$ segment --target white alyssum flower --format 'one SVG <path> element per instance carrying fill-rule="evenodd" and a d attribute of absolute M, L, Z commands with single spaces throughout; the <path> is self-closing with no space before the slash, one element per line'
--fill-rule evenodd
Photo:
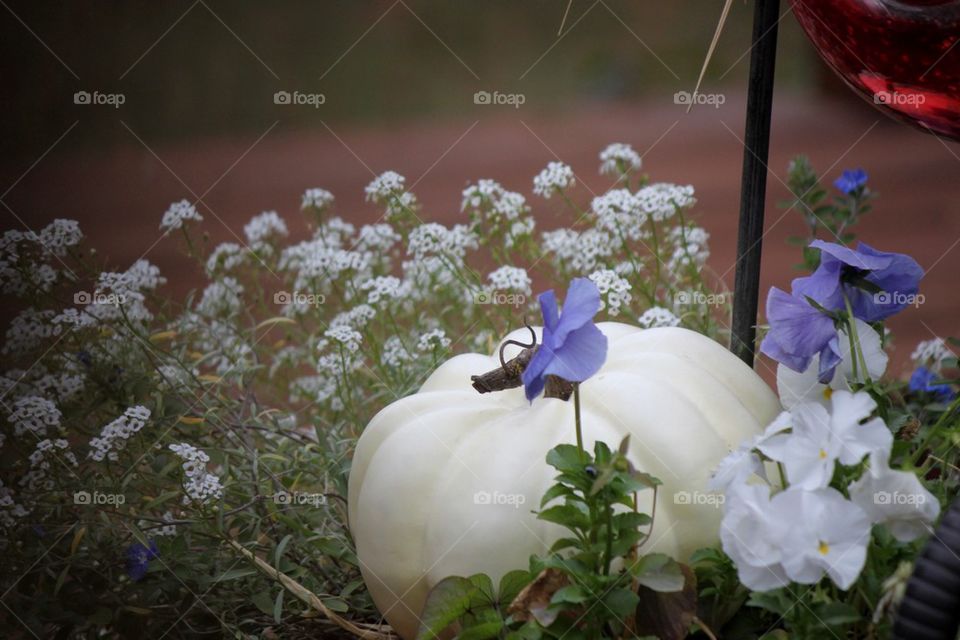
<path fill-rule="evenodd" d="M 378 276 L 361 284 L 360 289 L 368 292 L 367 297 L 367 304 L 374 305 L 391 300 L 395 300 L 405 298 L 409 293 L 409 285 L 398 278 L 394 276 Z"/>
<path fill-rule="evenodd" d="M 355 352 L 359 351 L 363 338 L 359 332 L 346 324 L 339 324 L 329 328 L 324 332 L 324 336 L 337 342 L 345 349 L 349 352 Z"/>
<path fill-rule="evenodd" d="M 831 412 L 818 403 L 803 403 L 790 410 L 788 425 L 792 432 L 772 435 L 759 446 L 760 451 L 775 461 L 783 463 L 790 485 L 809 490 L 826 487 L 832 478 L 837 460 L 844 465 L 856 465 L 871 452 L 888 450 L 892 447 L 893 435 L 880 417 L 863 422 L 876 410 L 876 403 L 867 392 L 835 391 L 831 397 Z"/>
<path fill-rule="evenodd" d="M 503 187 L 496 181 L 489 179 L 481 179 L 475 184 L 470 185 L 462 191 L 461 212 L 470 209 L 478 210 L 486 206 L 490 206 L 504 191 Z"/>
<path fill-rule="evenodd" d="M 305 210 L 311 208 L 318 210 L 323 210 L 331 206 L 335 199 L 333 193 L 321 188 L 309 188 L 302 194 L 301 209 Z"/>
<path fill-rule="evenodd" d="M 118 460 L 118 452 L 124 448 L 127 440 L 142 429 L 150 418 L 151 412 L 146 407 L 138 405 L 127 409 L 122 415 L 102 428 L 99 436 L 91 439 L 88 457 L 98 462 L 107 459 L 114 461 Z"/>
<path fill-rule="evenodd" d="M 488 274 L 488 280 L 494 289 L 500 291 L 515 291 L 526 295 L 530 295 L 532 291 L 532 282 L 526 270 L 522 268 L 505 265 Z"/>
<path fill-rule="evenodd" d="M 533 184 L 533 192 L 543 198 L 548 199 L 557 193 L 571 187 L 575 184 L 575 177 L 572 169 L 567 165 L 561 162 L 553 161 L 548 164 L 534 179 Z"/>
<path fill-rule="evenodd" d="M 376 310 L 370 304 L 360 304 L 350 309 L 342 312 L 336 315 L 329 323 L 329 328 L 333 328 L 343 326 L 354 329 L 360 329 L 366 326 L 376 315 Z"/>
<path fill-rule="evenodd" d="M 504 239 L 504 246 L 509 249 L 517 245 L 521 239 L 526 238 L 531 236 L 535 227 L 535 219 L 531 216 L 525 216 L 512 222 L 506 232 Z"/>
<path fill-rule="evenodd" d="M 269 250 L 269 242 L 288 236 L 288 230 L 286 224 L 276 211 L 265 211 L 252 218 L 244 227 L 245 235 L 250 246 L 256 251 Z"/>
<path fill-rule="evenodd" d="M 628 281 L 618 275 L 615 271 L 608 269 L 602 269 L 593 272 L 588 277 L 597 287 L 601 296 L 601 310 L 606 308 L 610 315 L 619 315 L 621 307 L 629 305 L 632 299 L 630 292 L 632 287 Z"/>
<path fill-rule="evenodd" d="M 421 335 L 418 340 L 417 345 L 417 349 L 422 352 L 432 352 L 436 349 L 445 349 L 450 346 L 451 341 L 446 335 L 445 331 L 441 329 L 433 329 Z"/>
<path fill-rule="evenodd" d="M 379 223 L 371 225 L 365 225 L 361 227 L 355 248 L 360 251 L 369 251 L 381 254 L 388 252 L 391 249 L 401 240 L 401 236 L 397 233 L 391 225 L 386 223 Z"/>
<path fill-rule="evenodd" d="M 656 222 L 660 222 L 674 216 L 677 210 L 692 207 L 696 202 L 694 195 L 694 189 L 691 185 L 683 186 L 666 183 L 656 183 L 642 188 L 635 195 L 638 201 L 640 208 Z"/>
<path fill-rule="evenodd" d="M 206 263 L 205 268 L 207 275 L 212 277 L 218 274 L 228 273 L 245 263 L 247 255 L 247 251 L 237 243 L 230 242 L 226 242 L 217 246 L 209 256 Z"/>
<path fill-rule="evenodd" d="M 622 176 L 641 169 L 642 165 L 642 160 L 640 155 L 633 149 L 631 145 L 623 143 L 612 143 L 600 152 L 599 157 L 601 162 L 599 171 L 600 175 Z"/>
<path fill-rule="evenodd" d="M 938 337 L 933 339 L 919 342 L 911 355 L 911 359 L 915 364 L 929 366 L 936 370 L 940 368 L 945 360 L 956 358 L 956 354 L 952 351 L 943 338 Z"/>
<path fill-rule="evenodd" d="M 815 355 L 809 367 L 801 374 L 779 363 L 777 369 L 777 388 L 781 402 L 787 410 L 801 403 L 813 401 L 828 407 L 833 393 L 838 390 L 851 391 L 853 383 L 864 383 L 867 377 L 859 364 L 855 365 L 848 335 L 848 328 L 840 329 L 838 342 L 841 353 L 841 363 L 836 369 L 833 377 L 828 384 L 821 384 L 818 379 L 819 363 L 819 354 Z M 870 379 L 877 380 L 883 375 L 887 367 L 888 355 L 883 349 L 880 334 L 868 324 L 855 318 L 856 333 L 859 340 L 859 347 L 866 365 L 867 373 Z M 854 376 L 854 368 L 858 369 Z"/>
<path fill-rule="evenodd" d="M 590 272 L 600 267 L 606 258 L 612 255 L 614 247 L 610 234 L 604 230 L 593 228 L 580 232 L 570 229 L 563 228 L 543 233 L 542 246 L 544 252 L 553 254 L 555 263 L 560 267 L 576 272 Z"/>
<path fill-rule="evenodd" d="M 403 176 L 393 171 L 386 171 L 377 177 L 369 184 L 365 188 L 366 199 L 385 206 L 388 219 L 392 219 L 415 210 L 417 206 L 417 200 L 413 193 L 407 191 L 405 186 L 406 180 Z"/>
<path fill-rule="evenodd" d="M 399 336 L 393 335 L 388 338 L 384 343 L 382 348 L 381 357 L 382 362 L 386 367 L 396 368 L 401 366 L 413 357 L 406 348 Z"/>
<path fill-rule="evenodd" d="M 171 510 L 168 510 L 159 517 L 162 521 L 170 524 L 159 525 L 155 522 L 146 520 L 140 520 L 137 525 L 142 529 L 149 530 L 151 535 L 161 537 L 175 537 L 177 530 L 177 525 L 172 523 L 176 520 Z"/>
<path fill-rule="evenodd" d="M 188 200 L 184 199 L 180 201 L 172 203 L 163 215 L 162 220 L 160 225 L 160 229 L 166 232 L 182 228 L 185 222 L 191 221 L 200 222 L 204 219 L 194 205 Z"/>
<path fill-rule="evenodd" d="M 680 325 L 680 319 L 669 310 L 662 307 L 652 307 L 644 312 L 638 319 L 638 325 L 643 328 L 674 327 Z"/>
<path fill-rule="evenodd" d="M 183 461 L 182 465 L 186 478 L 184 486 L 185 494 L 182 504 L 187 505 L 193 503 L 203 504 L 212 499 L 217 500 L 221 498 L 223 493 L 223 487 L 220 480 L 217 476 L 207 472 L 206 466 L 210 459 L 206 453 L 187 443 L 169 444 L 169 449 L 179 456 Z"/>
<path fill-rule="evenodd" d="M 891 469 L 889 465 L 889 451 L 875 451 L 870 455 L 869 468 L 860 478 L 849 485 L 849 494 L 853 502 L 862 508 L 874 524 L 884 524 L 895 538 L 902 542 L 909 542 L 929 532 L 939 516 L 940 508 L 938 500 L 924 487 L 915 473 Z"/>
<path fill-rule="evenodd" d="M 11 322 L 5 335 L 5 342 L 2 350 L 3 354 L 23 354 L 36 350 L 46 339 L 60 334 L 62 329 L 58 324 L 53 323 L 54 313 L 50 310 L 38 310 L 28 307 L 16 315 Z"/>
<path fill-rule="evenodd" d="M 436 256 L 443 256 L 447 258 L 452 258 L 458 261 L 464 257 L 468 249 L 475 249 L 478 245 L 478 240 L 475 234 L 465 225 L 456 225 L 449 229 L 438 223 L 424 223 L 411 230 L 408 242 L 407 252 L 416 260 L 422 260 L 427 257 Z"/>
<path fill-rule="evenodd" d="M 28 396 L 16 400 L 8 414 L 8 422 L 13 426 L 15 435 L 20 436 L 29 432 L 38 437 L 46 436 L 49 430 L 58 430 L 61 425 L 62 414 L 54 403 L 42 397 L 36 396 Z"/>
<path fill-rule="evenodd" d="M 461 207 L 462 211 L 470 210 L 475 219 L 485 220 L 496 228 L 513 222 L 517 220 L 528 211 L 525 198 L 522 194 L 504 189 L 500 184 L 493 180 L 483 179 L 464 189 Z"/>
<path fill-rule="evenodd" d="M 597 220 L 597 226 L 614 236 L 637 241 L 645 238 L 650 234 L 645 227 L 649 216 L 642 208 L 639 199 L 627 189 L 614 189 L 592 199 L 591 208 Z"/>
<path fill-rule="evenodd" d="M 710 256 L 709 243 L 710 234 L 701 227 L 691 227 L 681 226 L 672 229 L 667 238 L 673 245 L 672 254 L 667 264 L 667 269 L 673 274 L 690 267 L 701 268 Z"/>
<path fill-rule="evenodd" d="M 82 240 L 83 236 L 77 221 L 66 219 L 56 219 L 39 232 L 39 242 L 46 251 L 58 257 L 62 257 L 66 255 L 68 248 L 75 246 Z"/>
<path fill-rule="evenodd" d="M 239 313 L 243 307 L 242 295 L 245 288 L 234 278 L 226 277 L 220 280 L 212 282 L 205 288 L 200 301 L 196 304 L 196 311 L 201 315 L 208 318 L 228 317 Z"/>

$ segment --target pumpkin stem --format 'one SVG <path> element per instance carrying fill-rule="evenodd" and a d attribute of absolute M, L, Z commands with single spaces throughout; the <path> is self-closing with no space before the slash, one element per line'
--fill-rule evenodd
<path fill-rule="evenodd" d="M 521 376 L 538 349 L 536 334 L 532 327 L 525 322 L 525 327 L 531 332 L 531 342 L 526 344 L 513 339 L 504 341 L 499 350 L 500 367 L 482 374 L 471 376 L 472 386 L 481 394 L 510 389 L 522 386 Z M 551 375 L 546 378 L 544 397 L 559 398 L 566 401 L 573 395 L 574 384 L 556 376 Z M 504 361 L 504 350 L 509 345 L 519 346 L 523 349 L 518 355 L 508 361 Z"/>

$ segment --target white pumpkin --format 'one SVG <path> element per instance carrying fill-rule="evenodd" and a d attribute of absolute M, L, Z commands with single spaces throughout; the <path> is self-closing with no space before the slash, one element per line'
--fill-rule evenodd
<path fill-rule="evenodd" d="M 557 444 L 576 442 L 572 401 L 541 397 L 529 404 L 521 388 L 481 395 L 471 387 L 471 376 L 499 367 L 498 357 L 464 353 L 444 363 L 426 380 L 419 392 L 390 404 L 374 417 L 357 443 L 349 484 L 349 519 L 363 576 L 379 610 L 404 639 L 414 638 L 427 593 L 443 577 L 484 572 L 496 581 L 508 571 L 527 567 L 530 554 L 543 554 L 565 529 L 537 519 L 534 511 L 556 472 L 545 463 L 546 453 Z M 697 548 L 717 544 L 721 509 L 705 492 L 709 474 L 730 449 L 763 429 L 781 410 L 776 396 L 754 371 L 716 342 L 695 332 L 679 328 L 642 329 L 620 323 L 599 323 L 609 345 L 607 360 L 599 372 L 581 385 L 583 433 L 586 447 L 601 439 L 615 448 L 625 435 L 631 435 L 629 457 L 636 467 L 661 479 L 654 529 L 645 551 L 659 550 L 684 561 Z M 650 513 L 653 492 L 641 493 L 640 510 Z M 507 337 L 526 343 L 531 335 L 524 328 Z M 511 344 L 504 352 L 508 360 L 520 351 Z"/>

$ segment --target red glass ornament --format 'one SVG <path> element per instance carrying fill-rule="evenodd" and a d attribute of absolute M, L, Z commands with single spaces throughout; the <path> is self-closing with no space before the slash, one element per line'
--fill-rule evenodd
<path fill-rule="evenodd" d="M 960 141 L 960 0 L 791 0 L 795 16 L 821 56 L 845 82 L 876 107 L 898 119 Z"/>

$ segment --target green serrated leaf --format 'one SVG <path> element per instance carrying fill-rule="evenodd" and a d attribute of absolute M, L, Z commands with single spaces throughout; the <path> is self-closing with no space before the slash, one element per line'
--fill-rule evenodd
<path fill-rule="evenodd" d="M 439 581 L 429 592 L 422 612 L 420 616 L 420 625 L 416 636 L 416 640 L 431 640 L 439 637 L 441 633 L 469 610 L 471 599 L 477 590 L 477 586 L 470 580 L 464 577 L 452 576 Z"/>

